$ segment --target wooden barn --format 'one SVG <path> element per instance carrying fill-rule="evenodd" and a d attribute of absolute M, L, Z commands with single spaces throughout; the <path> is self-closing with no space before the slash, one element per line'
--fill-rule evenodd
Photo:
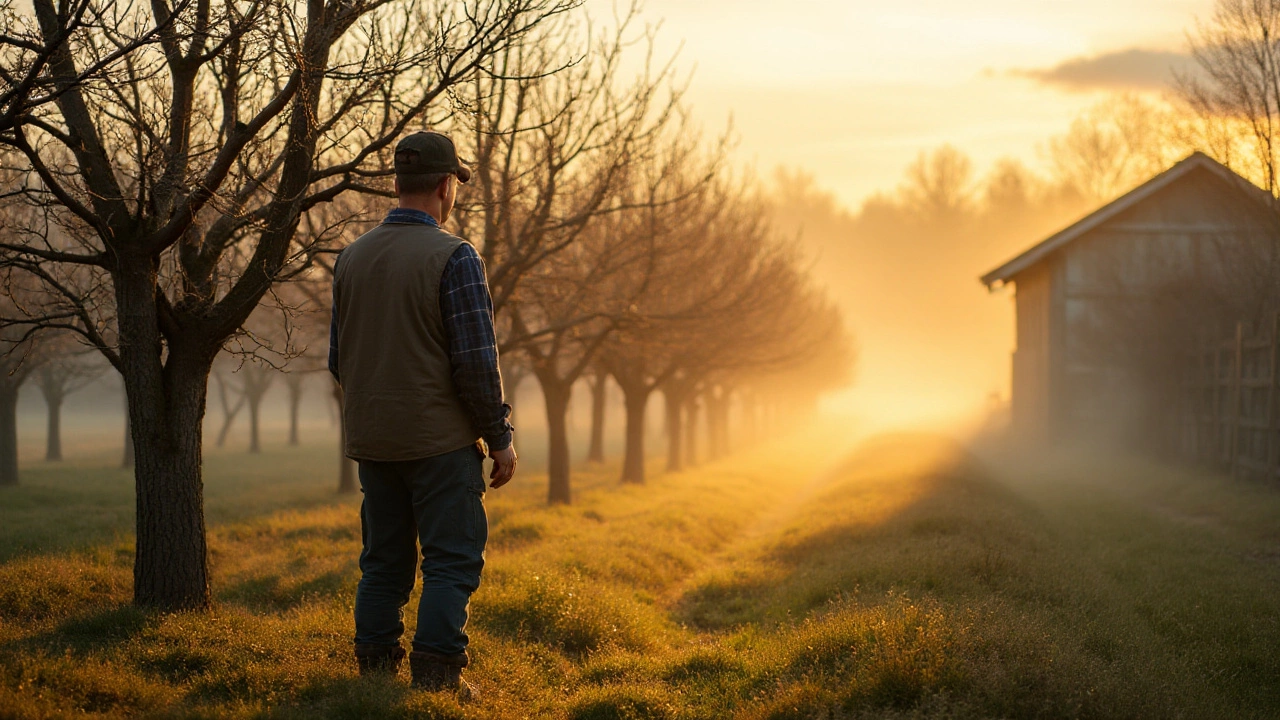
<path fill-rule="evenodd" d="M 990 291 L 1011 284 L 1015 286 L 1016 348 L 1012 360 L 1012 423 L 1016 433 L 1033 440 L 1057 440 L 1067 437 L 1100 436 L 1130 440 L 1135 428 L 1147 434 L 1165 418 L 1177 414 L 1170 388 L 1146 382 L 1144 376 L 1156 372 L 1136 365 L 1127 344 L 1137 342 L 1108 322 L 1117 317 L 1139 318 L 1152 297 L 1180 282 L 1190 295 L 1234 282 L 1226 266 L 1237 261 L 1223 248 L 1254 247 L 1273 238 L 1275 225 L 1269 195 L 1208 156 L 1197 152 L 1123 196 L 1023 252 L 980 278 Z M 1142 328 L 1152 324 L 1142 320 L 1132 327 Z"/>

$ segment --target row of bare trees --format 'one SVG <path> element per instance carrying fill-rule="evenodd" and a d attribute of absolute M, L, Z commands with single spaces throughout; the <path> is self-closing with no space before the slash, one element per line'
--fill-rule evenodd
<path fill-rule="evenodd" d="M 0 0 L 0 173 L 4 174 L 0 270 L 7 293 L 0 319 L 17 380 L 38 338 L 67 333 L 101 354 L 124 379 L 138 504 L 133 596 L 140 605 L 182 609 L 206 607 L 209 597 L 201 470 L 202 427 L 211 369 L 225 351 L 247 360 L 246 397 L 261 396 L 267 374 L 248 389 L 252 372 L 304 359 L 321 341 L 332 255 L 383 212 L 390 189 L 389 147 L 407 131 L 430 125 L 453 133 L 477 168 L 458 230 L 479 246 L 489 271 L 504 353 L 538 380 L 547 402 L 551 441 L 551 500 L 571 499 L 564 415 L 574 384 L 590 371 L 609 372 L 627 384 L 631 405 L 661 386 L 673 405 L 695 392 L 718 399 L 761 378 L 790 372 L 841 336 L 838 320 L 763 224 L 748 188 L 724 172 L 722 143 L 704 143 L 685 121 L 673 65 L 653 59 L 651 34 L 630 11 L 605 28 L 591 23 L 574 0 L 313 0 L 303 4 L 181 0 L 33 0 L 29 9 Z M 643 449 L 628 463 L 628 479 L 643 478 Z"/>
<path fill-rule="evenodd" d="M 72 331 L 104 355 L 124 378 L 136 457 L 137 521 L 133 596 L 140 605 L 200 609 L 210 602 L 201 474 L 201 432 L 210 366 L 276 284 L 307 272 L 326 235 L 299 232 L 303 216 L 388 175 L 387 148 L 411 125 L 431 124 L 453 110 L 447 96 L 543 24 L 575 8 L 567 0 L 356 0 L 317 0 L 303 4 L 154 0 L 146 5 L 112 0 L 34 0 L 29 13 L 7 2 L 0 13 L 0 139 L 8 172 L 21 178 L 3 192 L 26 205 L 34 221 L 11 224 L 0 242 L 0 265 L 29 291 L 2 319 L 6 328 Z"/>

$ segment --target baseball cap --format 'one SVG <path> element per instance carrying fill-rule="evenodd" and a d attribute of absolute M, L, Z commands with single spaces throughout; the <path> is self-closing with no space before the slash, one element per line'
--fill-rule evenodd
<path fill-rule="evenodd" d="M 445 135 L 435 132 L 424 131 L 414 133 L 401 139 L 396 146 L 394 160 L 395 173 L 405 175 L 445 173 L 454 173 L 462 183 L 468 182 L 471 176 L 471 170 L 459 160 L 453 141 Z"/>

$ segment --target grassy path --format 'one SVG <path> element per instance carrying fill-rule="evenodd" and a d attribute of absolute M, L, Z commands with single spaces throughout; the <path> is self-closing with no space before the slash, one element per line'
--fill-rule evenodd
<path fill-rule="evenodd" d="M 1280 706 L 1280 669 L 1273 651 L 1280 643 L 1280 571 L 1273 552 L 1280 494 L 1273 489 L 1128 462 L 1094 464 L 974 453 L 940 438 L 908 435 L 874 439 L 847 456 L 818 454 L 802 441 L 762 449 L 687 473 L 654 476 L 645 487 L 619 486 L 613 466 L 581 473 L 574 506 L 546 508 L 543 481 L 531 477 L 487 498 L 492 528 L 485 583 L 472 602 L 473 678 L 484 694 L 481 704 L 460 707 L 449 698 L 355 677 L 349 643 L 358 535 L 354 501 L 326 495 L 308 468 L 315 453 L 271 457 L 246 475 L 229 461 L 210 472 L 211 544 L 217 610 L 207 615 L 151 615 L 128 607 L 129 543 L 116 525 L 83 521 L 84 541 L 32 552 L 77 501 L 75 481 L 50 477 L 0 512 L 0 557 L 0 717 L 125 716 L 203 717 L 674 718 L 1016 717 L 1151 718 L 1275 717 Z M 108 510 L 128 495 L 85 488 Z M 261 484 L 262 510 L 242 496 Z"/>

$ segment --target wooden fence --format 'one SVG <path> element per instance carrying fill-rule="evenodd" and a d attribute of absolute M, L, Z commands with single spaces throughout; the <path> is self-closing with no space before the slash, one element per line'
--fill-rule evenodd
<path fill-rule="evenodd" d="M 1269 333 L 1248 334 L 1243 323 L 1237 324 L 1234 339 L 1206 346 L 1190 363 L 1183 408 L 1180 444 L 1183 452 L 1191 458 L 1229 470 L 1232 474 L 1273 478 L 1280 472 L 1280 314 L 1276 314 Z"/>

